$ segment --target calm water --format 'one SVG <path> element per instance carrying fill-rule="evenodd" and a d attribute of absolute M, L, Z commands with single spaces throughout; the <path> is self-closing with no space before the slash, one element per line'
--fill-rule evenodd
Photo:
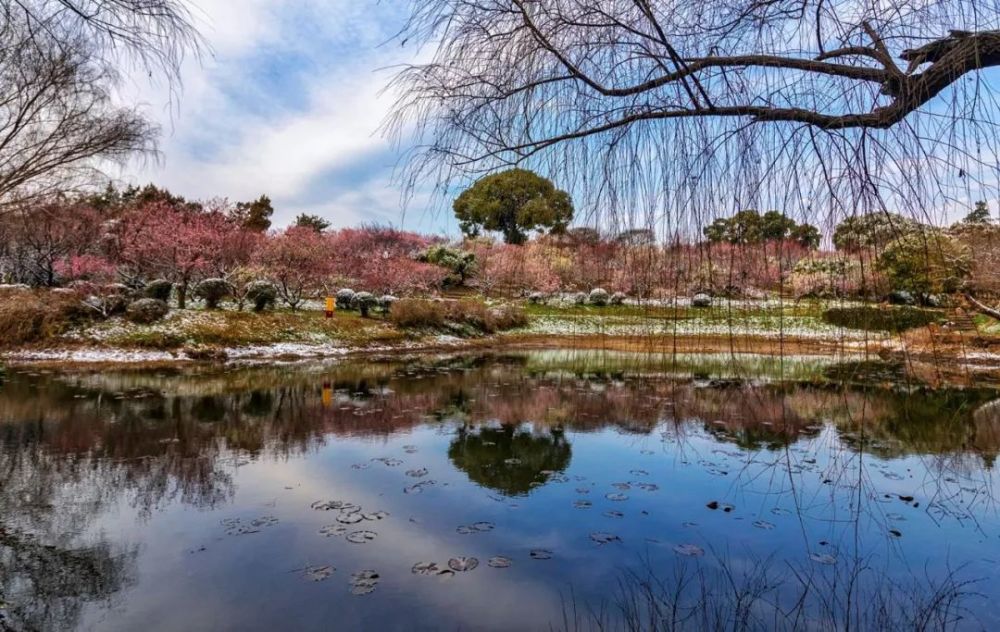
<path fill-rule="evenodd" d="M 749 629 L 1000 628 L 1000 511 L 997 504 L 995 459 L 1000 448 L 1000 394 L 984 390 L 931 392 L 916 388 L 833 384 L 821 376 L 882 381 L 894 373 L 869 366 L 824 366 L 824 361 L 773 362 L 750 358 L 734 369 L 728 358 L 668 359 L 545 353 L 519 356 L 155 372 L 7 372 L 0 400 L 0 629 L 85 630 L 344 630 Z"/>

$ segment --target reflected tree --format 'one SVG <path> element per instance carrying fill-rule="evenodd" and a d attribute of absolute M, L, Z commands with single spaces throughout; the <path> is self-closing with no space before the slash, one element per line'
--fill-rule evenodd
<path fill-rule="evenodd" d="M 498 428 L 475 428 L 463 426 L 449 447 L 448 456 L 456 468 L 466 473 L 473 482 L 508 496 L 527 495 L 533 487 L 545 483 L 551 474 L 564 471 L 571 461 L 571 447 L 562 429 L 554 428 L 543 434 L 538 434 L 510 425 L 505 425 Z"/>

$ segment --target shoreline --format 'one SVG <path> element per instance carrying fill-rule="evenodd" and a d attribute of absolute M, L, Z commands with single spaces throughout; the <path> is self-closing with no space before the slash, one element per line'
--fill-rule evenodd
<path fill-rule="evenodd" d="M 0 351 L 0 361 L 8 366 L 65 369 L 101 368 L 122 369 L 217 365 L 291 364 L 312 361 L 354 360 L 363 357 L 383 359 L 423 354 L 555 350 L 605 351 L 616 353 L 706 355 L 842 358 L 846 360 L 900 360 L 910 368 L 925 371 L 931 362 L 937 375 L 951 377 L 947 381 L 974 382 L 981 376 L 987 383 L 1000 382 L 1000 353 L 961 345 L 937 345 L 932 349 L 910 348 L 902 338 L 866 341 L 811 337 L 776 337 L 764 335 L 639 335 L 504 333 L 490 336 L 463 338 L 442 335 L 395 344 L 367 345 L 282 343 L 199 349 L 199 357 L 189 356 L 184 349 L 157 350 L 106 345 L 80 344 L 25 347 Z"/>

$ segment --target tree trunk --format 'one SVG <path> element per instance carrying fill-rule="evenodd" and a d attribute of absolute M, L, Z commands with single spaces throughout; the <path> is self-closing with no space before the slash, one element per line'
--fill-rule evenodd
<path fill-rule="evenodd" d="M 179 309 L 186 309 L 186 299 L 188 287 L 188 279 L 184 278 L 177 286 L 177 290 L 178 306 Z"/>
<path fill-rule="evenodd" d="M 966 293 L 965 298 L 971 303 L 976 310 L 996 320 L 1000 321 L 1000 310 L 993 308 L 991 308 L 977 300 L 970 294 Z"/>

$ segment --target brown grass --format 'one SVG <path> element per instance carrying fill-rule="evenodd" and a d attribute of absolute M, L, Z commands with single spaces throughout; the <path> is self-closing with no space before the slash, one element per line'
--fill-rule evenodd
<path fill-rule="evenodd" d="M 480 301 L 472 300 L 444 301 L 433 301 L 417 299 L 404 299 L 393 304 L 389 317 L 396 326 L 405 329 L 445 329 L 449 324 L 469 327 L 481 333 L 492 333 L 524 326 L 528 323 L 526 313 L 518 306 L 510 305 L 491 307 Z"/>
<path fill-rule="evenodd" d="M 37 290 L 12 289 L 0 291 L 0 346 L 12 346 L 40 342 L 58 335 L 74 324 L 93 316 L 80 301 L 80 297 L 76 295 Z"/>

